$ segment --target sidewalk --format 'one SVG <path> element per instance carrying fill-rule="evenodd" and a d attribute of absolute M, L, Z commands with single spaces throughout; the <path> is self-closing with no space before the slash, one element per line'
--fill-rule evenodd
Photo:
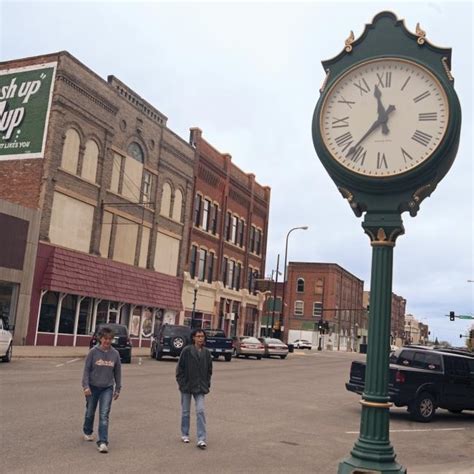
<path fill-rule="evenodd" d="M 13 346 L 13 358 L 69 358 L 86 357 L 89 350 L 88 347 L 50 346 Z M 141 347 L 143 348 L 134 347 L 132 350 L 132 358 L 136 356 L 140 357 L 149 356 L 150 352 L 150 348 Z"/>

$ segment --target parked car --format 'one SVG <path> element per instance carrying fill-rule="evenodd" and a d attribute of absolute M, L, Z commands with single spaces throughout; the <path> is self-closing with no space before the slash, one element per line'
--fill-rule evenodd
<path fill-rule="evenodd" d="M 312 344 L 310 341 L 302 339 L 299 339 L 295 341 L 294 340 L 293 344 L 295 348 L 301 349 L 305 349 L 312 350 Z"/>
<path fill-rule="evenodd" d="M 264 344 L 255 337 L 245 336 L 241 336 L 239 337 L 235 337 L 233 342 L 234 350 L 234 355 L 237 357 L 243 356 L 247 358 L 251 356 L 255 357 L 260 360 L 265 354 L 265 349 Z"/>
<path fill-rule="evenodd" d="M 191 328 L 188 326 L 164 324 L 155 327 L 155 331 L 152 337 L 151 346 L 151 357 L 157 360 L 161 360 L 164 356 L 179 357 L 183 348 L 191 342 Z"/>
<path fill-rule="evenodd" d="M 265 353 L 265 357 L 279 356 L 282 360 L 286 358 L 288 354 L 288 346 L 278 339 L 272 338 L 264 337 L 259 339 L 264 345 Z"/>
<path fill-rule="evenodd" d="M 232 358 L 233 348 L 233 342 L 232 338 L 227 338 L 225 332 L 220 329 L 205 329 L 206 337 L 206 346 L 211 352 L 212 356 L 217 360 L 220 356 L 224 356 L 225 361 L 229 362 Z"/>
<path fill-rule="evenodd" d="M 412 418 L 417 421 L 430 422 L 434 416 L 437 408 L 446 409 L 453 413 L 459 413 L 464 410 L 474 410 L 474 354 L 469 352 L 445 349 L 430 349 L 408 346 L 394 351 L 390 356 L 390 367 L 388 391 L 390 399 L 397 407 L 406 406 Z M 366 362 L 353 361 L 351 367 L 349 383 L 346 383 L 346 389 L 359 394 L 364 391 Z"/>
<path fill-rule="evenodd" d="M 4 362 L 10 362 L 12 357 L 12 345 L 13 347 L 12 336 L 9 330 L 8 323 L 1 318 L 0 319 L 0 359 Z"/>
<path fill-rule="evenodd" d="M 112 342 L 112 346 L 119 352 L 122 363 L 131 363 L 132 351 L 132 344 L 129 335 L 127 326 L 118 324 L 102 324 L 97 326 L 93 334 L 89 344 L 89 349 L 100 343 L 98 335 L 101 328 L 105 327 L 109 327 L 113 331 L 114 335 Z"/>

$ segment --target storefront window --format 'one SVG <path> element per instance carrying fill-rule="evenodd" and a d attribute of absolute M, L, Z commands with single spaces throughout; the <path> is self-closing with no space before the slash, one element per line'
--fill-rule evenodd
<path fill-rule="evenodd" d="M 0 282 L 0 317 L 6 321 L 8 321 L 10 328 L 15 322 L 16 306 L 18 290 L 18 285 L 13 283 Z"/>
<path fill-rule="evenodd" d="M 139 335 L 140 327 L 141 311 L 141 307 L 135 307 L 131 318 L 130 331 L 130 335 L 136 337 L 140 336 Z"/>
<path fill-rule="evenodd" d="M 78 325 L 77 334 L 84 335 L 88 334 L 90 331 L 90 327 L 92 319 L 92 315 L 93 301 L 91 298 L 86 298 L 81 301 Z"/>
<path fill-rule="evenodd" d="M 40 312 L 40 318 L 39 322 L 38 331 L 41 332 L 54 333 L 55 325 L 56 311 L 58 303 L 58 297 L 57 293 L 51 292 L 47 292 L 43 297 Z"/>
<path fill-rule="evenodd" d="M 129 327 L 130 315 L 130 305 L 126 304 L 121 307 L 120 314 L 120 319 L 119 323 L 128 327 Z"/>
<path fill-rule="evenodd" d="M 63 298 L 61 307 L 61 311 L 59 324 L 59 328 L 58 332 L 62 334 L 74 334 L 74 326 L 76 303 L 77 297 L 72 295 L 68 295 Z"/>
<path fill-rule="evenodd" d="M 106 324 L 107 323 L 108 311 L 109 301 L 105 300 L 102 300 L 99 304 L 97 310 L 96 323 L 96 327 L 102 324 Z"/>
<path fill-rule="evenodd" d="M 144 311 L 143 315 L 142 330 L 142 336 L 145 337 L 150 337 L 152 333 L 153 327 L 153 310 L 150 308 L 145 308 Z"/>

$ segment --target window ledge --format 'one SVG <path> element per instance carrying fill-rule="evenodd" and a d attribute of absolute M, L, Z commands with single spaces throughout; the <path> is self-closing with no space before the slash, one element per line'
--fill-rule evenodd
<path fill-rule="evenodd" d="M 100 189 L 101 186 L 95 182 L 93 181 L 91 181 L 83 177 L 61 167 L 57 167 L 59 168 L 57 169 L 63 173 L 76 178 L 97 188 Z"/>
<path fill-rule="evenodd" d="M 175 224 L 182 226 L 184 226 L 184 224 L 182 222 L 178 221 L 175 220 L 170 217 L 163 214 L 159 213 L 159 216 Z"/>

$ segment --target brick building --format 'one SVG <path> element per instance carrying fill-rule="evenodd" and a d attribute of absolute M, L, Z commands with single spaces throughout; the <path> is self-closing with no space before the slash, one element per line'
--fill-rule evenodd
<path fill-rule="evenodd" d="M 319 343 L 319 337 L 322 336 L 322 346 L 329 349 L 346 350 L 357 350 L 358 343 L 366 343 L 367 333 L 367 321 L 366 310 L 363 305 L 363 288 L 364 282 L 337 264 L 327 263 L 289 262 L 288 273 L 285 295 L 285 312 L 284 331 L 290 342 L 300 338 L 312 339 L 314 343 Z M 317 334 L 317 323 L 321 320 L 328 322 L 329 330 L 326 334 L 321 335 Z"/>
<path fill-rule="evenodd" d="M 190 143 L 195 151 L 194 181 L 192 218 L 189 225 L 190 233 L 186 270 L 184 274 L 183 300 L 186 321 L 190 321 L 195 308 L 193 326 L 207 328 L 221 328 L 231 335 L 257 335 L 260 327 L 259 317 L 264 297 L 255 287 L 256 280 L 264 274 L 270 198 L 270 188 L 257 183 L 254 174 L 242 172 L 233 162 L 230 154 L 220 153 L 203 138 L 200 128 L 192 128 L 190 136 Z"/>
<path fill-rule="evenodd" d="M 406 303 L 406 299 L 392 292 L 391 305 L 391 344 L 398 346 L 400 346 L 404 343 L 405 323 Z M 366 291 L 364 294 L 364 304 L 367 308 L 370 304 L 370 292 Z"/>
<path fill-rule="evenodd" d="M 90 331 L 99 323 L 114 322 L 128 325 L 136 345 L 147 345 L 155 320 L 178 322 L 182 307 L 182 274 L 186 266 L 193 192 L 195 149 L 167 128 L 167 117 L 112 75 L 105 81 L 67 52 L 53 54 L 0 63 L 1 97 L 9 102 L 1 111 L 9 125 L 0 142 L 0 202 L 6 202 L 0 212 L 9 216 L 25 216 L 23 208 L 42 213 L 38 225 L 32 225 L 27 240 L 37 244 L 36 263 L 29 257 L 12 269 L 1 267 L 6 259 L 6 249 L 0 249 L 0 279 L 18 286 L 23 274 L 30 273 L 32 281 L 23 280 L 20 294 L 31 294 L 30 305 L 22 303 L 13 317 L 16 321 L 15 343 L 58 345 L 83 345 L 88 343 Z M 49 102 L 45 83 L 51 75 Z M 34 215 L 22 219 L 27 222 L 34 220 Z"/>

